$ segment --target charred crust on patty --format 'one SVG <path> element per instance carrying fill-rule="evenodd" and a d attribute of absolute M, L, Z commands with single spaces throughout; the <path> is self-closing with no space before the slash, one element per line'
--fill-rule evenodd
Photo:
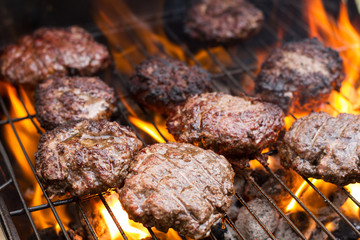
<path fill-rule="evenodd" d="M 34 97 L 35 99 L 35 107 L 37 115 L 37 118 L 43 128 L 49 130 L 67 122 L 84 119 L 101 120 L 109 119 L 116 109 L 116 100 L 115 91 L 97 77 L 52 77 L 37 86 Z"/>
<path fill-rule="evenodd" d="M 309 115 L 299 119 L 294 122 L 289 130 L 285 135 L 279 148 L 279 154 L 283 166 L 287 168 L 292 168 L 303 176 L 321 179 L 342 186 L 360 181 L 360 165 L 359 161 L 360 151 L 360 117 L 356 115 L 344 113 L 339 114 L 337 117 L 333 117 L 323 112 L 318 113 L 314 112 Z"/>
<path fill-rule="evenodd" d="M 248 160 L 258 156 L 262 150 L 274 144 L 278 137 L 280 131 L 284 125 L 284 114 L 279 107 L 270 103 L 263 102 L 259 99 L 244 96 L 240 97 L 233 96 L 222 93 L 203 93 L 189 98 L 183 106 L 178 106 L 173 114 L 167 119 L 167 128 L 177 141 L 191 143 L 206 149 L 211 149 L 220 154 L 224 155 L 228 158 L 240 163 L 240 165 L 247 166 Z"/>
<path fill-rule="evenodd" d="M 201 68 L 196 66 L 188 66 L 183 62 L 169 58 L 159 57 L 152 57 L 137 66 L 134 73 L 130 79 L 130 90 L 137 102 L 156 112 L 167 115 L 176 106 L 183 103 L 188 97 L 200 93 L 212 91 L 212 88 L 210 84 L 210 76 L 208 72 Z"/>
<path fill-rule="evenodd" d="M 64 76 L 73 73 L 86 76 L 92 75 L 109 66 L 110 62 L 110 54 L 104 45 L 95 42 L 91 34 L 81 27 L 76 26 L 72 26 L 67 28 L 41 28 L 35 31 L 33 34 L 24 36 L 15 44 L 10 45 L 4 48 L 0 56 L 0 72 L 2 76 L 12 84 L 22 84 L 34 86 L 51 76 Z"/>
<path fill-rule="evenodd" d="M 44 185 L 47 192 L 51 197 L 55 195 L 63 195 L 69 192 L 71 196 L 79 196 L 98 193 L 120 186 L 127 175 L 134 153 L 142 147 L 142 143 L 131 129 L 121 126 L 115 122 L 111 122 L 104 120 L 100 121 L 84 120 L 85 121 L 72 122 L 56 128 L 41 135 L 37 151 L 35 155 L 35 164 L 36 174 Z"/>
<path fill-rule="evenodd" d="M 159 230 L 166 232 L 170 227 L 179 233 L 195 239 L 203 238 L 209 235 L 212 226 L 225 214 L 231 203 L 233 192 L 234 172 L 231 166 L 223 156 L 217 154 L 210 150 L 205 150 L 190 144 L 169 142 L 156 144 L 145 147 L 137 153 L 131 165 L 130 173 L 125 181 L 124 186 L 118 190 L 120 200 L 130 219 L 143 223 L 147 227 L 155 227 Z"/>
<path fill-rule="evenodd" d="M 286 112 L 297 112 L 304 111 L 309 112 L 315 109 L 320 104 L 327 100 L 332 90 L 339 91 L 342 82 L 345 76 L 341 59 L 338 52 L 328 47 L 324 47 L 316 38 L 312 39 L 305 39 L 301 41 L 285 43 L 283 46 L 272 51 L 262 65 L 256 80 L 255 92 L 266 101 L 277 104 Z"/>
<path fill-rule="evenodd" d="M 185 23 L 185 32 L 191 37 L 201 41 L 214 42 L 229 42 L 246 39 L 258 33 L 262 26 L 264 19 L 263 13 L 252 4 L 243 0 L 199 0 L 194 2 L 189 11 Z"/>

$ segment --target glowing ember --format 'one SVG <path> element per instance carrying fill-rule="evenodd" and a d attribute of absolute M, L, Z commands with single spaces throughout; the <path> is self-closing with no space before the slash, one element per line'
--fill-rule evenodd
<path fill-rule="evenodd" d="M 141 224 L 128 219 L 128 215 L 123 209 L 118 199 L 118 194 L 113 194 L 105 198 L 114 214 L 117 220 L 129 239 L 143 239 L 150 236 L 147 229 Z M 121 234 L 109 213 L 103 204 L 100 205 L 100 210 L 105 220 L 110 232 L 111 239 L 121 239 Z"/>

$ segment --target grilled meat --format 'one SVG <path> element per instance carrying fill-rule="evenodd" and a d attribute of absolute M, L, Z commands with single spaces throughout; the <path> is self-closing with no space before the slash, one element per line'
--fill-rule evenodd
<path fill-rule="evenodd" d="M 239 162 L 238 165 L 247 166 L 249 158 L 256 157 L 263 149 L 272 145 L 276 140 L 280 131 L 284 124 L 284 115 L 280 108 L 270 103 L 265 103 L 258 99 L 247 97 L 237 97 L 228 95 L 221 93 L 206 93 L 189 98 L 186 102 L 184 106 L 177 107 L 175 113 L 170 116 L 167 122 L 167 126 L 170 133 L 173 134 L 177 141 L 192 143 L 206 149 L 211 149 L 218 153 L 231 158 L 244 158 L 245 162 Z"/>
<path fill-rule="evenodd" d="M 209 74 L 203 69 L 196 66 L 189 67 L 183 62 L 168 58 L 153 57 L 143 62 L 137 66 L 134 74 L 130 79 L 130 91 L 139 103 L 153 110 L 162 114 L 167 114 L 172 111 L 175 106 L 184 102 L 189 96 L 205 92 L 211 91 Z"/>
<path fill-rule="evenodd" d="M 37 175 L 44 184 L 49 195 L 62 195 L 68 192 L 73 196 L 79 196 L 87 194 L 99 193 L 108 189 L 118 187 L 123 181 L 127 175 L 135 151 L 141 148 L 142 144 L 133 131 L 125 127 L 119 126 L 116 122 L 84 120 L 80 122 L 72 122 L 61 126 L 42 134 L 35 157 L 35 166 Z"/>
<path fill-rule="evenodd" d="M 72 72 L 82 75 L 91 75 L 108 66 L 110 62 L 110 55 L 106 48 L 102 45 L 94 41 L 93 37 L 85 29 L 75 26 L 64 29 L 60 28 L 42 28 L 36 31 L 31 35 L 27 35 L 21 38 L 18 43 L 6 47 L 3 51 L 0 57 L 0 66 L 1 74 L 9 81 L 13 84 L 22 84 L 35 85 L 52 75 L 59 76 L 64 76 Z"/>
<path fill-rule="evenodd" d="M 39 84 L 35 92 L 35 108 L 37 113 L 37 117 L 42 127 L 48 130 L 65 123 L 71 121 L 86 119 L 98 120 L 109 119 L 116 108 L 116 99 L 114 90 L 107 85 L 97 77 L 53 77 L 48 79 L 43 83 Z"/>
<path fill-rule="evenodd" d="M 263 64 L 257 77 L 255 90 L 263 100 L 277 104 L 286 112 L 306 111 L 310 111 L 323 102 L 327 100 L 332 90 L 339 90 L 344 79 L 342 60 L 337 52 L 331 48 L 325 47 L 315 38 L 313 39 L 306 39 L 301 41 L 288 43 L 283 46 L 272 51 Z"/>
<path fill-rule="evenodd" d="M 279 152 L 283 166 L 294 169 L 301 174 L 306 177 L 318 178 L 339 185 L 345 185 L 360 181 L 360 166 L 359 162 L 360 150 L 360 117 L 352 114 L 340 114 L 336 117 L 332 117 L 326 113 L 313 113 L 294 122 L 290 129 L 286 134 L 280 147 Z"/>
<path fill-rule="evenodd" d="M 264 18 L 263 13 L 252 4 L 244 0 L 197 0 L 190 10 L 185 24 L 185 31 L 192 37 L 203 41 L 218 42 L 226 42 L 246 39 L 260 31 Z"/>
<path fill-rule="evenodd" d="M 182 234 L 197 239 L 202 238 L 209 235 L 211 227 L 224 215 L 231 203 L 233 191 L 234 172 L 225 158 L 209 150 L 204 150 L 191 144 L 179 143 L 165 143 L 161 144 L 155 144 L 144 148 L 137 153 L 131 165 L 130 173 L 126 179 L 123 187 L 118 191 L 122 205 L 129 215 L 130 219 L 143 223 L 147 227 L 155 226 L 158 230 L 166 232 L 170 227 Z"/>

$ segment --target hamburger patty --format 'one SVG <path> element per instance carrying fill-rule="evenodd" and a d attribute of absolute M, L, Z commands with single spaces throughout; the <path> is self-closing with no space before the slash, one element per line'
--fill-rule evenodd
<path fill-rule="evenodd" d="M 313 39 L 306 39 L 301 41 L 286 43 L 280 48 L 273 50 L 263 64 L 257 77 L 255 90 L 263 100 L 277 104 L 286 112 L 306 111 L 310 111 L 323 102 L 327 100 L 332 90 L 339 90 L 344 79 L 342 60 L 337 52 L 331 48 L 325 47 L 315 38 Z"/>
<path fill-rule="evenodd" d="M 97 193 L 105 191 L 109 188 L 114 188 L 119 186 L 127 176 L 134 152 L 141 148 L 142 144 L 133 131 L 128 128 L 120 126 L 115 122 L 85 120 L 80 122 L 72 122 L 56 128 L 41 135 L 40 141 L 35 156 L 35 163 L 36 173 L 45 186 L 49 195 L 62 195 L 68 192 L 73 196 L 78 196 Z"/>
<path fill-rule="evenodd" d="M 10 45 L 4 48 L 0 57 L 0 66 L 1 74 L 9 81 L 13 84 L 25 84 L 34 85 L 45 80 L 51 75 L 64 76 L 71 72 L 75 72 L 81 75 L 91 75 L 108 66 L 110 62 L 110 56 L 105 46 L 94 41 L 93 37 L 85 29 L 75 26 L 64 29 L 60 28 L 42 28 L 36 31 L 31 35 L 27 35 L 21 38 L 17 44 Z"/>
<path fill-rule="evenodd" d="M 185 31 L 192 37 L 204 41 L 227 42 L 235 40 L 241 40 L 246 39 L 260 31 L 264 18 L 263 13 L 252 4 L 243 0 L 197 0 L 188 13 L 187 19 L 185 21 Z"/>
<path fill-rule="evenodd" d="M 211 227 L 223 216 L 230 205 L 233 193 L 234 170 L 224 157 L 216 154 L 212 151 L 199 148 L 190 144 L 180 143 L 161 143 L 146 147 L 137 153 L 131 165 L 130 173 L 126 179 L 123 188 L 118 190 L 122 205 L 129 215 L 130 219 L 143 223 L 147 227 L 155 227 L 159 230 L 166 232 L 170 227 L 179 233 L 197 239 L 205 237 L 209 235 Z"/>
<path fill-rule="evenodd" d="M 231 158 L 243 158 L 247 161 L 238 164 L 247 166 L 248 160 L 257 156 L 263 149 L 272 145 L 276 140 L 280 131 L 284 125 L 284 115 L 280 108 L 272 104 L 263 102 L 259 99 L 247 97 L 237 97 L 221 93 L 205 93 L 200 95 L 189 98 L 184 105 L 177 107 L 175 112 L 171 115 L 167 121 L 167 128 L 177 141 L 192 143 L 206 149 L 211 149 L 218 153 Z"/>
<path fill-rule="evenodd" d="M 360 117 L 352 114 L 340 114 L 336 117 L 332 117 L 326 113 L 322 112 L 320 113 L 313 113 L 294 122 L 290 129 L 286 134 L 280 147 L 279 152 L 283 166 L 294 169 L 301 174 L 306 177 L 318 178 L 341 186 L 360 181 L 360 165 L 359 161 L 360 151 Z"/>
<path fill-rule="evenodd" d="M 130 79 L 130 91 L 138 102 L 152 110 L 163 114 L 167 114 L 172 111 L 175 106 L 184 102 L 189 96 L 205 92 L 211 91 L 210 82 L 210 75 L 202 68 L 195 66 L 189 67 L 183 62 L 168 58 L 153 57 L 143 62 L 136 67 L 135 72 Z"/>
<path fill-rule="evenodd" d="M 37 114 L 37 118 L 44 129 L 51 129 L 66 122 L 84 119 L 100 120 L 109 119 L 116 108 L 116 99 L 114 90 L 107 85 L 97 77 L 53 77 L 48 79 L 43 83 L 39 84 L 35 92 L 35 107 Z"/>

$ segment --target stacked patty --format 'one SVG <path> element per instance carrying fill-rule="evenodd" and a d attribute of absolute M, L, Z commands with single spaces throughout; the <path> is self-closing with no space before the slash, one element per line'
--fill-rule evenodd
<path fill-rule="evenodd" d="M 178 106 L 175 111 L 169 118 L 167 122 L 167 126 L 170 133 L 173 134 L 177 141 L 191 143 L 206 149 L 211 149 L 218 153 L 231 158 L 243 158 L 245 161 L 238 162 L 239 165 L 247 166 L 248 160 L 257 156 L 263 149 L 272 145 L 276 140 L 280 131 L 284 125 L 284 115 L 280 108 L 272 104 L 263 102 L 259 99 L 248 97 L 237 97 L 221 93 L 206 93 L 196 96 L 190 97 L 183 106 Z"/>
<path fill-rule="evenodd" d="M 143 223 L 147 227 L 155 227 L 159 230 L 166 232 L 170 227 L 182 234 L 197 239 L 205 237 L 209 235 L 211 227 L 224 215 L 231 203 L 233 191 L 234 172 L 225 158 L 209 150 L 204 150 L 191 144 L 179 143 L 165 143 L 163 144 L 155 144 L 144 148 L 136 154 L 134 161 L 131 165 L 130 173 L 126 179 L 123 187 L 118 191 L 122 205 L 129 215 L 130 219 Z"/>
<path fill-rule="evenodd" d="M 128 128 L 120 126 L 115 122 L 86 120 L 78 122 L 72 122 L 61 126 L 42 134 L 35 157 L 35 166 L 37 175 L 44 184 L 49 195 L 62 195 L 68 192 L 73 196 L 78 196 L 97 193 L 105 191 L 109 188 L 115 188 L 120 186 L 127 175 L 129 171 L 129 167 L 135 152 L 141 148 L 142 144 L 133 131 Z"/>
<path fill-rule="evenodd" d="M 256 80 L 256 93 L 264 100 L 278 105 L 286 112 L 311 111 L 321 103 L 327 100 L 332 90 L 339 90 L 344 79 L 342 60 L 337 52 L 331 48 L 325 47 L 315 38 L 313 39 L 307 39 L 300 41 L 287 43 L 283 46 L 272 51 L 268 57 L 262 65 Z"/>
<path fill-rule="evenodd" d="M 37 117 L 42 127 L 48 130 L 70 121 L 74 121 L 84 119 L 100 120 L 109 119 L 116 108 L 116 99 L 114 90 L 107 85 L 97 77 L 51 77 L 44 82 L 38 85 L 35 94 L 35 108 L 37 113 Z"/>
<path fill-rule="evenodd" d="M 195 66 L 188 67 L 184 62 L 168 58 L 153 57 L 143 62 L 136 67 L 135 72 L 130 79 L 130 90 L 136 100 L 141 104 L 155 111 L 165 115 L 174 110 L 174 107 L 184 102 L 188 97 L 193 95 L 211 91 L 212 89 L 210 85 L 210 75 L 202 68 Z"/>
<path fill-rule="evenodd" d="M 264 18 L 263 13 L 252 4 L 244 0 L 197 0 L 188 13 L 187 19 L 185 21 L 185 31 L 192 37 L 203 41 L 218 42 L 226 42 L 246 39 L 260 31 Z"/>
<path fill-rule="evenodd" d="M 35 85 L 52 75 L 59 76 L 64 76 L 72 73 L 76 73 L 82 75 L 91 75 L 108 66 L 110 62 L 110 56 L 105 46 L 95 42 L 91 34 L 82 28 L 73 26 L 65 29 L 59 28 L 42 28 L 36 31 L 31 35 L 24 36 L 15 44 L 6 47 L 2 52 L 0 59 L 0 72 L 5 78 L 13 84 L 24 84 Z"/>
<path fill-rule="evenodd" d="M 360 181 L 360 166 L 359 162 L 360 150 L 360 116 L 349 114 L 340 114 L 336 117 L 332 117 L 326 113 L 322 112 L 320 113 L 313 113 L 294 122 L 290 129 L 286 134 L 280 147 L 279 152 L 282 161 L 282 165 L 288 168 L 292 168 L 301 174 L 306 177 L 320 178 L 332 183 L 339 185 L 345 185 Z"/>

